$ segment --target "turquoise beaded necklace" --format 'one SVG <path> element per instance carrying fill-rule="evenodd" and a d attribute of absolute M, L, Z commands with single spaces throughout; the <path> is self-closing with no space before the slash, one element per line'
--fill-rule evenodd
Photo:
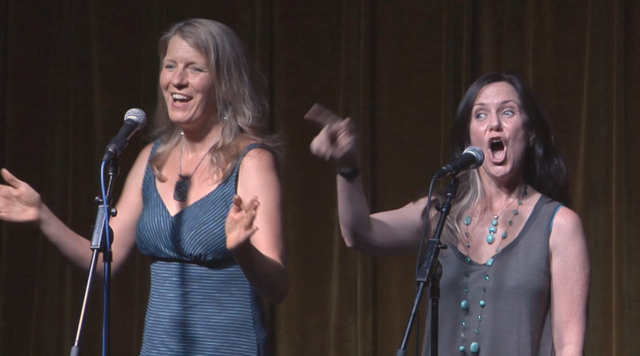
<path fill-rule="evenodd" d="M 527 197 L 527 185 L 525 185 L 521 193 L 498 214 L 494 215 L 488 230 L 488 234 L 485 239 L 487 243 L 491 245 L 496 241 L 495 236 L 498 231 L 498 226 L 499 218 L 513 203 L 517 201 L 517 205 L 510 220 L 502 233 L 500 242 L 507 238 L 507 232 L 509 227 L 513 225 L 513 219 L 518 215 L 518 211 L 522 204 L 522 198 Z M 463 312 L 461 323 L 462 330 L 461 335 L 461 342 L 458 351 L 462 354 L 466 354 L 467 350 L 476 355 L 480 350 L 480 346 L 477 341 L 471 342 L 468 347 L 465 347 L 465 333 L 467 325 L 466 319 L 469 315 L 469 302 L 465 298 L 460 305 Z M 473 334 L 477 337 L 480 333 L 480 327 L 482 320 L 482 312 L 486 304 L 485 297 L 487 289 L 487 285 L 489 280 L 489 271 L 495 259 L 491 258 L 485 264 L 487 268 L 484 276 L 485 284 L 482 290 L 482 296 L 478 303 L 480 307 L 480 312 L 476 318 L 477 322 L 476 326 L 473 330 Z M 466 239 L 465 244 L 466 249 L 465 262 L 469 265 L 472 261 L 469 255 L 469 239 L 470 235 L 468 229 L 472 221 L 471 217 L 467 215 L 462 219 L 465 226 L 465 230 L 464 235 Z M 470 275 L 468 267 L 465 273 L 465 284 L 464 292 L 467 296 L 469 292 L 468 282 Z M 495 254 L 500 251 L 500 243 L 497 243 L 495 250 Z"/>

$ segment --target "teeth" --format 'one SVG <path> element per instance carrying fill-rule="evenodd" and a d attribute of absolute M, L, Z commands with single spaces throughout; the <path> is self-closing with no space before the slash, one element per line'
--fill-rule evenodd
<path fill-rule="evenodd" d="M 175 100 L 185 100 L 190 99 L 186 96 L 181 94 L 172 94 L 172 98 Z"/>

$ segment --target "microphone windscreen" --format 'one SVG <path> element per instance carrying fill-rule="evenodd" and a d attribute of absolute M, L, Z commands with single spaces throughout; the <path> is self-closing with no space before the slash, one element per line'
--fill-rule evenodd
<path fill-rule="evenodd" d="M 144 111 L 140 109 L 136 108 L 132 108 L 127 111 L 124 116 L 124 121 L 131 120 L 132 120 L 138 123 L 139 127 L 140 128 L 144 127 L 146 123 L 146 115 Z"/>

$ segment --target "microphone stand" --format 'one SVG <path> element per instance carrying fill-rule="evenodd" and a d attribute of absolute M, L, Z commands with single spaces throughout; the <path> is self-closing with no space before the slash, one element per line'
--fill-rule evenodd
<path fill-rule="evenodd" d="M 96 197 L 95 201 L 98 206 L 96 219 L 93 228 L 92 238 L 90 248 L 93 250 L 87 283 L 74 344 L 71 350 L 70 356 L 79 356 L 79 342 L 81 334 L 93 276 L 95 272 L 99 253 L 103 253 L 104 271 L 104 289 L 103 312 L 103 356 L 108 356 L 110 353 L 110 312 L 111 282 L 110 278 L 112 257 L 111 252 L 111 245 L 113 242 L 113 232 L 109 226 L 105 224 L 105 210 L 112 216 L 116 216 L 116 210 L 110 208 L 112 190 L 113 182 L 118 175 L 119 167 L 119 159 L 116 156 L 109 161 L 109 180 L 106 192 L 106 202 L 100 197 Z M 108 247 L 106 238 L 107 228 L 110 239 Z"/>
<path fill-rule="evenodd" d="M 439 317 L 440 279 L 442 275 L 442 267 L 438 259 L 439 253 L 441 249 L 445 249 L 448 247 L 440 243 L 440 239 L 445 222 L 451 207 L 451 201 L 457 192 L 458 182 L 456 178 L 452 177 L 446 192 L 444 204 L 435 207 L 440 213 L 439 220 L 433 238 L 429 239 L 419 266 L 416 279 L 417 283 L 417 290 L 407 326 L 400 347 L 396 352 L 396 356 L 404 356 L 406 353 L 406 345 L 416 316 L 420 301 L 425 285 L 430 287 L 431 311 L 431 356 L 438 356 L 438 325 Z M 423 239 L 427 232 L 426 225 L 423 234 Z"/>

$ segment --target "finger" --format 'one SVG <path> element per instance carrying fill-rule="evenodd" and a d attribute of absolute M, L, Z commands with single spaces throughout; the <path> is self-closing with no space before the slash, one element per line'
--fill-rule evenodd
<path fill-rule="evenodd" d="M 255 219 L 257 215 L 257 213 L 255 210 L 246 213 L 246 217 L 244 223 L 244 230 L 250 230 L 255 228 L 254 223 Z"/>
<path fill-rule="evenodd" d="M 243 205 L 243 209 L 246 213 L 255 212 L 257 211 L 258 207 L 260 204 L 257 196 L 252 197 L 247 203 Z"/>
<path fill-rule="evenodd" d="M 317 103 L 312 106 L 312 108 L 305 114 L 304 118 L 308 120 L 324 126 L 326 125 L 338 123 L 343 119 L 321 104 Z"/>
<path fill-rule="evenodd" d="M 242 209 L 243 202 L 241 197 L 240 196 L 236 194 L 235 196 L 234 194 L 232 201 L 232 205 L 231 210 L 234 212 L 240 212 Z"/>
<path fill-rule="evenodd" d="M 353 151 L 355 144 L 356 146 L 357 141 L 355 137 L 348 137 L 338 143 L 335 153 L 336 158 L 341 158 L 348 154 L 352 149 Z"/>
<path fill-rule="evenodd" d="M 248 238 L 249 238 L 253 235 L 256 234 L 254 233 L 260 229 L 256 226 L 254 226 L 249 232 L 248 230 L 247 237 Z"/>
<path fill-rule="evenodd" d="M 312 154 L 320 158 L 327 160 L 328 157 L 330 157 L 330 154 L 333 149 L 332 145 L 333 145 L 327 133 L 329 126 L 326 126 L 321 133 L 313 139 L 310 145 L 310 150 Z"/>
<path fill-rule="evenodd" d="M 14 187 L 18 187 L 16 186 L 20 184 L 23 182 L 18 179 L 5 168 L 0 169 L 0 173 L 5 181 L 9 184 Z"/>
<path fill-rule="evenodd" d="M 311 142 L 310 146 L 309 146 L 312 153 L 316 154 L 321 146 L 322 146 L 322 141 L 326 140 L 325 139 L 325 130 L 323 127 L 323 130 L 316 136 L 315 136 Z"/>
<path fill-rule="evenodd" d="M 356 135 L 353 129 L 353 127 L 348 118 L 336 126 L 335 130 L 336 140 L 337 143 L 344 145 L 344 143 L 348 142 L 354 139 Z"/>
<path fill-rule="evenodd" d="M 355 126 L 354 128 L 353 120 L 349 117 L 348 117 L 340 123 L 341 127 L 342 127 L 348 132 L 353 133 Z"/>

